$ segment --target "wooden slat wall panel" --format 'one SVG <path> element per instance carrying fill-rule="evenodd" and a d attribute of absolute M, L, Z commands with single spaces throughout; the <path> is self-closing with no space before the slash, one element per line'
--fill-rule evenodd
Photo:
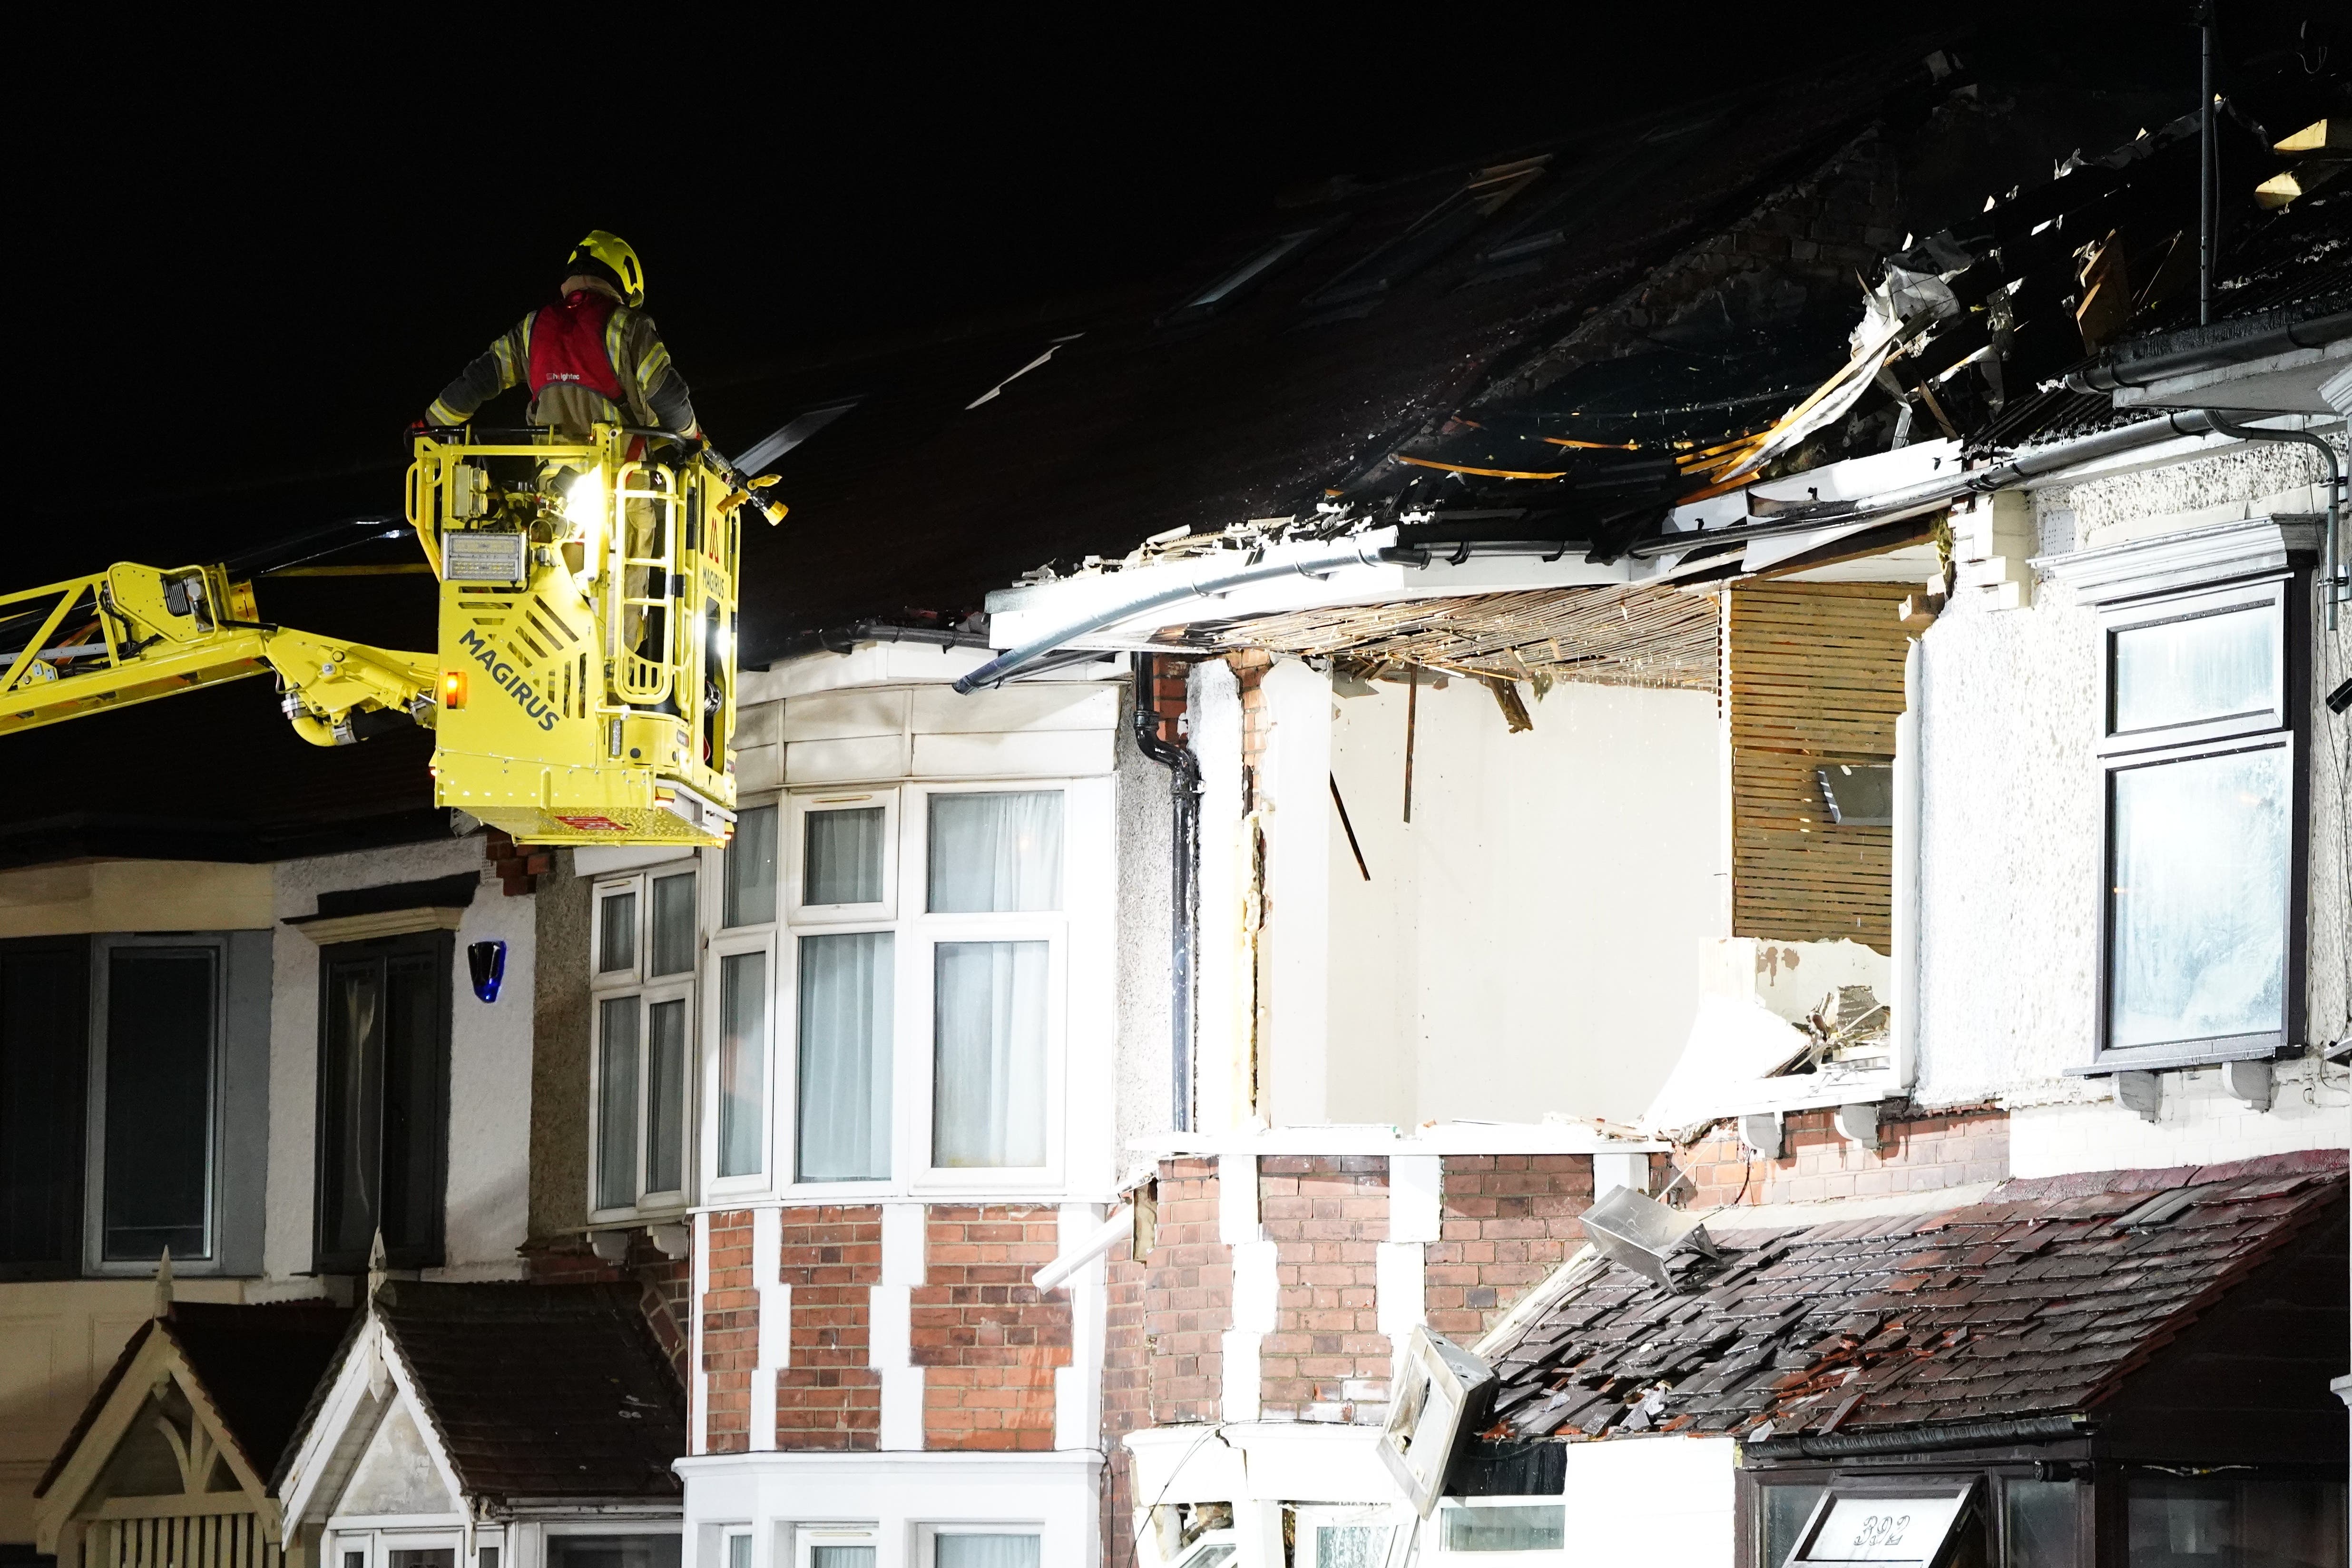
<path fill-rule="evenodd" d="M 282 1549 L 260 1531 L 257 1517 L 249 1512 L 99 1521 L 95 1550 L 83 1559 L 97 1568 L 283 1568 Z"/>
<path fill-rule="evenodd" d="M 1904 708 L 1903 667 L 1907 639 L 1895 614 L 1897 602 L 1913 591 L 1897 584 L 1762 584 L 1728 592 L 1727 699 L 1732 746 L 1733 934 L 1778 941 L 1856 939 L 1883 952 L 1890 951 L 1891 829 L 1832 825 L 1826 819 L 1813 770 L 1830 762 L 1891 762 L 1896 719 Z"/>

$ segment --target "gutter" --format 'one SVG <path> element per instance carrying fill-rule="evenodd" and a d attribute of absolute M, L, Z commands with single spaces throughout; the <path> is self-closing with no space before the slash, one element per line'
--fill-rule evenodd
<path fill-rule="evenodd" d="M 2305 445 L 2318 451 L 2328 466 L 2329 474 L 2322 578 L 2325 584 L 2326 625 L 2331 633 L 2338 628 L 2338 605 L 2352 595 L 2342 570 L 2343 553 L 2339 539 L 2345 479 L 2344 465 L 2331 443 L 2307 430 L 2292 431 L 2254 428 L 2237 425 L 2219 412 L 2202 411 L 2219 432 L 2244 441 L 2265 441 Z"/>
<path fill-rule="evenodd" d="M 1352 536 L 1348 542 L 1307 549 L 1270 562 L 1263 553 L 1254 552 L 1250 563 L 1242 567 L 1200 570 L 1177 585 L 1148 590 L 1093 611 L 1005 653 L 955 680 L 954 689 L 960 695 L 1003 683 L 1040 658 L 1072 641 L 1150 611 L 1196 597 L 1213 597 L 1247 584 L 1294 574 L 1318 578 L 1346 567 L 1387 564 L 1382 552 L 1397 544 L 1396 531 L 1391 527 Z"/>
<path fill-rule="evenodd" d="M 2304 349 L 2318 348 L 2352 334 L 2352 310 L 2345 310 L 2244 335 L 2143 356 L 2133 356 L 2117 364 L 2113 359 L 2071 374 L 2065 384 L 2078 393 L 2110 392 Z"/>
<path fill-rule="evenodd" d="M 1816 1458 L 1903 1454 L 2025 1442 L 2045 1442 L 2091 1436 L 2087 1418 L 2080 1414 L 1973 1421 L 1926 1428 L 1774 1438 L 1741 1444 L 1742 1456 L 1760 1459 Z"/>
<path fill-rule="evenodd" d="M 1703 548 L 1860 522 L 1891 521 L 1933 509 L 1973 494 L 1991 493 L 2075 467 L 2179 437 L 2223 433 L 2213 416 L 2203 410 L 2184 410 L 2131 426 L 2034 449 L 1998 464 L 1864 499 L 1827 502 L 1791 510 L 1767 521 L 1721 529 L 1655 536 L 1634 543 L 1628 552 L 1639 560 L 1687 552 Z"/>

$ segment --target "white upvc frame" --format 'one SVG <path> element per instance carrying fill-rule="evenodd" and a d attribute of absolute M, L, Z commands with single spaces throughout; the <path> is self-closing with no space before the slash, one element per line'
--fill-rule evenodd
<path fill-rule="evenodd" d="M 709 1058 L 698 1023 L 698 993 L 703 972 L 713 878 L 699 858 L 676 861 L 598 882 L 592 890 L 590 972 L 589 1128 L 586 1204 L 592 1225 L 677 1215 L 693 1204 L 701 1161 L 701 1060 Z M 634 1002 L 637 1026 L 636 1079 L 631 1100 L 635 1124 L 630 1204 L 602 1205 L 604 1101 L 604 1022 L 606 1004 Z M 675 1189 L 648 1186 L 653 1060 L 651 1016 L 656 1006 L 673 1003 L 685 1008 L 677 1091 L 680 1125 L 679 1184 Z M 687 969 L 661 974 L 651 973 L 655 883 L 684 876 L 697 879 L 693 903 L 692 963 Z M 604 970 L 604 910 L 610 900 L 635 898 L 632 963 Z"/>
<path fill-rule="evenodd" d="M 203 1254 L 172 1259 L 175 1272 L 193 1275 L 218 1273 L 222 1248 L 221 1180 L 221 1132 L 225 1116 L 230 958 L 228 939 L 217 933 L 194 932 L 181 934 L 101 934 L 91 939 L 85 1106 L 85 1179 L 83 1184 L 83 1272 L 89 1276 L 151 1276 L 157 1267 L 153 1259 L 108 1259 L 105 1256 L 107 1038 L 112 952 L 139 948 L 203 948 L 213 953 L 212 1038 L 207 1084 L 204 1209 L 206 1244 Z"/>
<path fill-rule="evenodd" d="M 1041 1568 L 1045 1568 L 1044 1556 L 1045 1521 L 950 1521 L 918 1522 L 914 1527 L 915 1537 L 910 1563 L 912 1568 L 937 1568 L 938 1542 L 941 1536 L 968 1536 L 972 1535 L 1032 1537 L 1039 1542 Z"/>
<path fill-rule="evenodd" d="M 359 1553 L 362 1558 L 362 1568 L 390 1568 L 394 1551 L 450 1550 L 457 1568 L 471 1568 L 461 1527 L 448 1521 L 447 1516 L 418 1516 L 416 1523 L 354 1520 L 330 1521 L 324 1534 L 320 1568 L 346 1568 L 346 1553 Z"/>
<path fill-rule="evenodd" d="M 1465 1564 L 1528 1565 L 1566 1562 L 1569 1547 L 1565 1499 L 1556 1496 L 1503 1496 L 1446 1499 L 1424 1527 L 1429 1535 L 1424 1549 L 1429 1555 Z M 1559 1548 L 1538 1548 L 1517 1551 L 1455 1552 L 1448 1547 L 1446 1539 L 1450 1513 L 1475 1510 L 1538 1508 L 1554 1508 L 1561 1511 L 1563 1530 L 1562 1543 Z"/>
<path fill-rule="evenodd" d="M 878 1563 L 879 1528 L 872 1523 L 797 1522 L 787 1527 L 791 1534 L 791 1568 L 813 1568 L 814 1548 L 822 1546 L 864 1547 L 876 1550 Z"/>
<path fill-rule="evenodd" d="M 1092 970 L 1109 971 L 1113 906 L 1112 783 L 1108 778 L 1022 779 L 820 787 L 784 796 L 786 814 L 780 823 L 781 913 L 772 948 L 771 1186 L 793 1198 L 868 1202 L 902 1194 L 1059 1193 L 1068 1183 L 1066 1147 L 1073 1094 L 1072 1016 L 1080 982 L 1076 948 L 1088 945 Z M 932 1164 L 935 954 L 940 942 L 1043 941 L 1049 946 L 1045 1163 L 1021 1167 L 939 1167 Z M 887 1178 L 840 1182 L 797 1181 L 799 942 L 801 937 L 885 931 L 893 933 L 890 1167 Z M 931 914 L 928 910 L 929 799 L 941 794 L 1050 793 L 1063 798 L 1063 860 L 1060 907 L 1049 912 Z M 884 809 L 884 900 L 862 906 L 810 906 L 802 902 L 807 817 L 814 810 Z M 1107 989 L 1090 984 L 1101 1026 L 1108 1032 L 1112 1001 Z"/>

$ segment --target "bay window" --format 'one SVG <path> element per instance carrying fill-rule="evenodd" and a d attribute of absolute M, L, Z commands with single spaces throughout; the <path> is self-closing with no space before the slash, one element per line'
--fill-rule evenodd
<path fill-rule="evenodd" d="M 2158 1068 L 2273 1056 L 2300 1041 L 2300 963 L 2294 932 L 2300 894 L 2301 708 L 2296 579 L 2282 577 L 2110 607 L 2103 616 L 2103 731 L 2105 851 L 2102 1016 L 2097 1070 Z"/>

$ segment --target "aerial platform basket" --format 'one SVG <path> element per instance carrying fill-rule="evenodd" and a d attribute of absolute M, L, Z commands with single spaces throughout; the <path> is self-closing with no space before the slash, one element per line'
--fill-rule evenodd
<path fill-rule="evenodd" d="M 716 459 L 647 432 L 599 425 L 589 442 L 419 437 L 408 476 L 407 514 L 440 582 L 435 798 L 530 843 L 723 843 L 733 826 L 737 590 L 742 509 L 751 489 Z"/>

